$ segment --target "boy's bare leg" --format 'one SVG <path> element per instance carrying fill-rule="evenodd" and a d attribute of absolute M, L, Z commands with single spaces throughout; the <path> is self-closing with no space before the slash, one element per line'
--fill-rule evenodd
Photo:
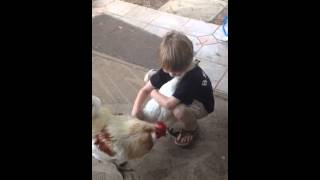
<path fill-rule="evenodd" d="M 184 128 L 177 137 L 175 141 L 176 144 L 180 146 L 186 146 L 190 144 L 194 138 L 196 131 L 198 127 L 197 120 L 204 117 L 208 114 L 203 105 L 199 102 L 195 100 L 190 106 L 187 106 L 183 104 L 178 105 L 173 111 L 174 116 L 184 124 Z"/>
<path fill-rule="evenodd" d="M 188 109 L 185 104 L 179 104 L 173 111 L 173 113 L 176 119 L 182 122 L 183 122 L 185 130 L 189 130 L 191 131 L 196 129 L 197 127 L 197 121 L 195 115 L 190 111 Z"/>

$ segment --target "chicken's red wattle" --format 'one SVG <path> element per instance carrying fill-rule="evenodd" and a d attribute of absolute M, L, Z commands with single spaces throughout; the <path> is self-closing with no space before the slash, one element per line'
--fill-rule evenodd
<path fill-rule="evenodd" d="M 157 122 L 155 126 L 156 138 L 159 138 L 166 135 L 166 131 L 167 127 L 163 122 Z"/>

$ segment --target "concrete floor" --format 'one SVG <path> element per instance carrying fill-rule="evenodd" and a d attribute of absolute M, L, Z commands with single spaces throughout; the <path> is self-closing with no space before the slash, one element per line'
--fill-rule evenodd
<path fill-rule="evenodd" d="M 207 22 L 209 22 L 213 19 L 227 6 L 228 2 L 228 0 L 170 0 L 158 10 L 182 16 L 200 20 Z"/>
<path fill-rule="evenodd" d="M 127 167 L 135 171 L 123 171 L 124 179 L 157 180 L 176 180 L 180 179 L 187 180 L 207 180 L 211 179 L 220 180 L 227 180 L 228 176 L 228 104 L 227 100 L 216 97 L 216 101 L 215 112 L 211 114 L 207 117 L 199 120 L 200 132 L 197 140 L 191 147 L 184 149 L 176 146 L 173 142 L 173 138 L 167 137 L 160 139 L 155 145 L 149 154 L 140 159 L 129 161 Z M 143 77 L 147 69 L 142 67 L 125 62 L 120 60 L 97 52 L 93 52 L 92 62 L 93 74 L 92 78 L 93 94 L 99 96 L 108 107 L 115 113 L 129 113 L 137 92 L 139 88 L 143 85 Z M 93 179 L 110 179 L 107 173 L 113 170 L 109 165 L 99 163 L 93 159 L 93 163 L 94 167 L 93 172 Z"/>
<path fill-rule="evenodd" d="M 149 27 L 154 30 L 149 31 L 129 23 L 135 22 L 132 18 L 127 22 L 122 21 L 125 17 L 120 18 L 114 17 L 111 15 L 102 14 L 92 18 L 92 46 L 93 50 L 118 58 L 129 63 L 134 64 L 148 68 L 160 69 L 158 58 L 158 50 L 161 40 L 161 36 L 155 35 L 163 31 L 169 31 L 164 28 L 160 28 L 161 24 L 168 22 L 167 16 L 161 16 L 156 20 L 152 21 L 157 25 L 148 24 L 145 28 Z M 224 42 L 218 42 L 213 35 L 215 26 L 217 29 L 218 27 L 211 24 L 193 20 L 183 19 L 188 21 L 185 26 L 179 26 L 181 31 L 185 33 L 195 34 L 195 36 L 186 34 L 193 43 L 196 53 L 195 58 L 200 60 L 199 66 L 206 72 L 210 79 L 214 89 L 215 93 L 222 97 L 227 98 L 228 92 L 228 45 Z M 155 14 L 145 11 L 145 13 L 139 15 L 135 14 L 146 21 L 145 16 L 151 16 Z M 171 22 L 179 22 L 180 19 L 175 16 L 171 16 Z M 120 9 L 116 7 L 123 7 L 117 4 L 112 8 Z M 141 7 L 130 7 L 136 10 Z M 129 12 L 131 10 L 125 10 Z M 209 33 L 209 35 L 204 34 Z"/>
<path fill-rule="evenodd" d="M 118 180 L 122 179 L 129 180 L 196 180 L 200 179 L 205 180 L 209 179 L 222 180 L 228 180 L 228 100 L 219 98 L 217 95 L 216 100 L 215 112 L 203 119 L 199 120 L 200 132 L 197 140 L 192 147 L 185 149 L 176 146 L 173 142 L 173 138 L 169 137 L 162 138 L 156 143 L 151 152 L 140 159 L 129 161 L 125 167 L 134 171 L 123 171 L 119 172 L 113 164 L 108 164 L 100 163 L 96 160 L 92 159 L 93 174 L 92 179 L 97 180 Z M 157 60 L 157 49 L 161 39 L 157 36 L 153 35 L 112 18 L 104 16 L 98 16 L 93 19 L 93 44 L 92 66 L 93 70 L 92 79 L 92 92 L 103 100 L 103 103 L 115 113 L 130 113 L 133 102 L 139 89 L 143 84 L 143 77 L 149 68 L 158 68 Z M 193 1 L 193 9 L 188 8 L 187 4 L 183 6 L 188 9 L 178 9 L 175 14 L 202 20 L 210 20 L 220 12 L 227 3 L 227 0 L 220 0 L 226 2 L 220 6 L 210 7 L 207 1 L 198 0 L 184 1 L 184 3 Z M 207 3 L 208 11 L 198 9 L 202 2 Z M 94 6 L 102 6 L 115 0 L 104 0 Z M 214 52 L 211 47 L 217 44 L 208 45 L 208 52 Z M 127 10 L 123 9 L 120 14 L 124 13 Z M 117 6 L 113 11 L 120 10 Z M 208 64 L 207 67 L 212 67 L 212 64 Z M 224 83 L 223 78 L 219 83 Z M 169 3 L 180 1 L 175 0 Z M 202 15 L 198 12 L 205 12 Z"/>

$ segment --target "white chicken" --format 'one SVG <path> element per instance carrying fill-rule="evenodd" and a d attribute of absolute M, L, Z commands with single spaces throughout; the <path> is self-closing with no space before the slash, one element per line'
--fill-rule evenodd
<path fill-rule="evenodd" d="M 150 99 L 146 104 L 143 109 L 143 113 L 145 118 L 150 121 L 154 121 L 155 120 L 164 122 L 167 124 L 171 124 L 173 121 L 173 115 L 171 111 L 165 108 L 160 106 L 154 99 Z M 160 87 L 159 92 L 160 93 L 168 97 L 172 96 L 176 89 L 182 77 L 183 76 L 179 76 L 175 77 Z"/>
<path fill-rule="evenodd" d="M 156 139 L 166 135 L 166 127 L 163 123 L 159 122 L 155 123 L 155 124 L 139 120 L 130 116 L 124 115 L 115 115 L 111 114 L 109 110 L 101 105 L 101 100 L 93 95 L 92 98 L 92 155 L 97 159 L 101 161 L 115 162 L 117 164 L 122 164 L 128 160 L 137 158 L 141 157 L 150 151 Z"/>
<path fill-rule="evenodd" d="M 160 106 L 154 99 L 150 99 L 146 104 L 143 109 L 143 113 L 146 120 L 153 121 L 159 121 L 164 122 L 168 125 L 170 125 L 174 123 L 174 117 L 171 111 L 165 108 Z M 159 93 L 168 97 L 172 96 L 177 88 L 179 83 L 184 76 L 185 74 L 184 72 L 181 76 L 176 76 L 169 81 L 162 85 L 159 90 Z M 193 65 L 197 65 L 200 61 L 196 58 L 193 62 Z M 149 73 L 147 73 L 144 79 L 146 82 L 149 78 L 147 77 Z M 193 67 L 195 66 L 191 66 L 189 67 Z"/>

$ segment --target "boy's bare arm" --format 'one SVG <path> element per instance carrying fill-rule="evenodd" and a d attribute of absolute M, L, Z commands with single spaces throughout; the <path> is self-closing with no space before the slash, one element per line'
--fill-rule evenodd
<path fill-rule="evenodd" d="M 172 96 L 168 97 L 159 93 L 157 89 L 153 89 L 155 90 L 152 90 L 150 96 L 151 94 L 151 97 L 157 101 L 160 105 L 161 106 L 171 110 L 175 108 L 180 102 L 181 101 L 176 98 Z"/>
<path fill-rule="evenodd" d="M 149 95 L 151 91 L 155 89 L 149 80 L 139 91 L 135 100 L 132 110 L 131 115 L 135 117 L 137 117 L 138 114 L 141 110 L 142 106 L 144 102 L 147 98 Z"/>

